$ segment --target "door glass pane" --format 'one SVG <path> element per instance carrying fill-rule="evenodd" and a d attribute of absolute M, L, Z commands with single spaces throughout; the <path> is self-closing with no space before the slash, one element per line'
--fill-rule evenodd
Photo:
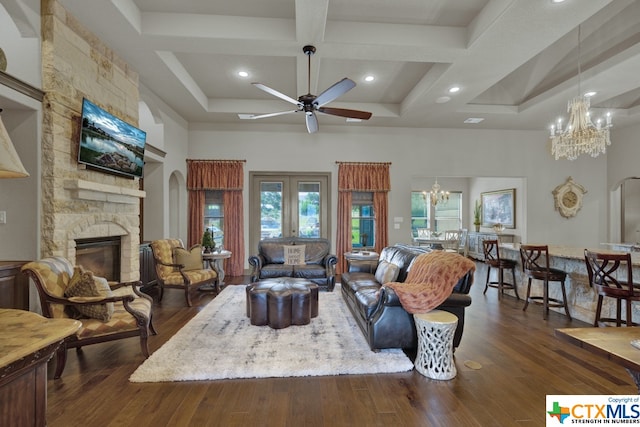
<path fill-rule="evenodd" d="M 304 237 L 320 237 L 320 182 L 298 182 L 298 218 L 299 236 Z"/>
<path fill-rule="evenodd" d="M 283 182 L 261 182 L 260 187 L 261 230 L 261 239 L 278 237 L 282 237 L 282 206 L 283 186 Z"/>

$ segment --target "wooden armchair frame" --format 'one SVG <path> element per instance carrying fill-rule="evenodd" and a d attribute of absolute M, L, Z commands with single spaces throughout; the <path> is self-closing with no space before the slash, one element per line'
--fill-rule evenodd
<path fill-rule="evenodd" d="M 105 322 L 90 318 L 80 318 L 82 326 L 78 333 L 68 338 L 62 346 L 56 351 L 57 362 L 54 378 L 58 379 L 62 375 L 66 362 L 67 349 L 75 347 L 79 352 L 83 346 L 126 338 L 139 336 L 141 349 L 145 358 L 149 357 L 148 336 L 157 334 L 152 322 L 152 299 L 148 296 L 139 291 L 140 281 L 116 283 L 111 281 L 109 285 L 112 291 L 117 291 L 115 296 L 104 298 L 100 297 L 78 298 L 68 298 L 63 295 L 64 289 L 72 277 L 74 268 L 69 261 L 62 257 L 51 257 L 28 263 L 22 267 L 22 271 L 32 279 L 38 292 L 43 316 L 50 318 L 68 318 L 65 308 L 76 306 L 86 306 L 109 303 L 114 303 L 114 314 L 111 321 Z M 127 288 L 131 288 L 132 293 L 123 293 Z"/>
<path fill-rule="evenodd" d="M 176 248 L 184 248 L 182 241 L 179 239 L 162 239 L 151 242 L 151 247 L 155 263 L 158 283 L 160 287 L 160 294 L 158 300 L 161 301 L 164 293 L 164 288 L 176 288 L 184 290 L 187 304 L 190 308 L 192 304 L 190 292 L 192 288 L 201 286 L 207 284 L 215 285 L 216 292 L 219 292 L 218 273 L 214 266 L 197 270 L 186 270 L 184 265 L 175 263 L 173 257 L 173 251 Z"/>

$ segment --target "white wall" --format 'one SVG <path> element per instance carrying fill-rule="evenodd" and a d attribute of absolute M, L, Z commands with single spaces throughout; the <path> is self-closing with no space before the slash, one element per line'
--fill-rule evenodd
<path fill-rule="evenodd" d="M 623 196 L 620 190 L 620 184 L 627 178 L 636 177 L 640 177 L 640 125 L 626 127 L 621 129 L 614 127 L 611 133 L 611 137 L 612 145 L 608 148 L 607 155 L 607 173 L 608 190 L 610 193 L 608 207 L 610 211 L 610 241 L 617 242 L 626 240 L 630 242 L 634 242 L 638 239 L 635 235 L 632 240 L 630 236 L 621 236 L 621 231 L 622 227 L 621 220 L 623 213 L 628 215 L 633 213 L 628 211 L 624 213 L 621 206 L 624 203 Z"/>
<path fill-rule="evenodd" d="M 42 106 L 40 102 L 15 91 L 5 86 L 0 85 L 0 106 L 2 118 L 22 163 L 31 175 L 26 178 L 0 180 L 0 211 L 6 211 L 6 224 L 0 225 L 0 260 L 26 260 L 38 258 L 40 249 L 38 235 L 40 223 L 40 146 L 42 123 Z M 0 46 L 3 50 L 7 59 L 7 73 L 20 79 L 36 87 L 41 87 L 40 33 L 39 1 L 30 0 L 26 1 L 17 0 L 6 4 L 0 4 Z"/>
<path fill-rule="evenodd" d="M 144 202 L 143 237 L 145 241 L 170 237 L 183 239 L 186 245 L 188 228 L 187 217 L 186 164 L 188 140 L 188 124 L 166 104 L 141 84 L 140 91 L 147 109 L 140 117 L 139 127 L 148 132 L 146 143 L 166 153 L 165 158 L 155 159 L 148 162 L 145 155 L 144 188 L 147 194 Z M 172 179 L 182 183 L 178 189 L 170 184 Z"/>
<path fill-rule="evenodd" d="M 554 160 L 549 153 L 546 131 L 511 131 L 381 128 L 363 126 L 341 129 L 325 126 L 315 135 L 306 134 L 303 126 L 290 126 L 265 125 L 240 127 L 228 126 L 222 129 L 211 124 L 197 123 L 189 126 L 189 157 L 204 159 L 246 159 L 245 180 L 249 171 L 328 171 L 332 173 L 332 206 L 337 206 L 337 172 L 336 161 L 353 161 L 392 162 L 391 171 L 392 190 L 389 196 L 390 242 L 407 242 L 410 234 L 410 192 L 417 177 L 438 177 L 444 184 L 446 177 L 494 177 L 517 178 L 522 184 L 519 194 L 527 196 L 517 198 L 520 211 L 526 210 L 526 218 L 517 218 L 519 231 L 532 241 L 575 246 L 596 246 L 607 238 L 606 188 L 606 158 L 582 158 L 574 162 Z M 552 190 L 569 176 L 588 189 L 583 208 L 573 219 L 565 219 L 555 211 Z M 480 191 L 488 191 L 484 185 L 482 190 L 471 188 L 470 201 L 479 198 Z M 393 228 L 393 217 L 405 217 L 400 229 Z M 248 212 L 248 195 L 245 191 L 245 211 Z M 499 182 L 494 190 L 502 189 L 503 183 Z M 335 227 L 336 217 L 334 208 L 332 223 Z M 330 234 L 335 242 L 335 231 Z M 249 235 L 245 224 L 245 236 Z"/>

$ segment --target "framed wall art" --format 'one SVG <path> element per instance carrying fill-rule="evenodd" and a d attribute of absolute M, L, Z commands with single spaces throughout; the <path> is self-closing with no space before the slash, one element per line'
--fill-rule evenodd
<path fill-rule="evenodd" d="M 515 188 L 481 193 L 482 219 L 482 227 L 493 227 L 497 224 L 501 225 L 505 228 L 515 228 Z"/>

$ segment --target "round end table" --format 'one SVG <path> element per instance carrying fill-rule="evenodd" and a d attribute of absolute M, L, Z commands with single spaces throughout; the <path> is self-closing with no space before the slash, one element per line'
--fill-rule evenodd
<path fill-rule="evenodd" d="M 418 372 L 429 378 L 439 380 L 449 380 L 454 378 L 457 373 L 453 357 L 453 340 L 458 320 L 454 314 L 440 310 L 433 310 L 427 313 L 413 314 L 416 326 L 418 338 L 418 349 L 415 362 L 415 367 Z"/>

